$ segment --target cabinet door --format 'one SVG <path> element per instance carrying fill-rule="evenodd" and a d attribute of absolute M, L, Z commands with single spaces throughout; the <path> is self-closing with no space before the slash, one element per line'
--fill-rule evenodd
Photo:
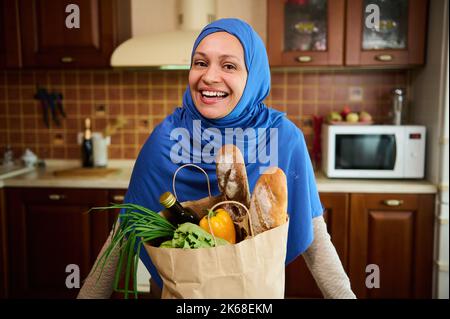
<path fill-rule="evenodd" d="M 66 267 L 70 264 L 78 265 L 80 272 L 80 280 L 86 278 L 108 234 L 108 212 L 96 211 L 88 212 L 91 207 L 107 205 L 107 192 L 102 190 L 34 189 L 7 189 L 7 208 L 9 232 L 10 272 L 10 284 L 11 298 L 74 298 L 77 294 L 79 289 L 69 289 L 66 285 L 66 278 L 70 274 L 66 272 Z"/>
<path fill-rule="evenodd" d="M 324 0 L 311 1 L 289 0 L 268 0 L 268 40 L 267 45 L 269 58 L 271 66 L 310 66 L 333 65 L 343 65 L 344 31 L 344 19 L 345 5 L 344 0 L 334 0 L 330 1 Z"/>
<path fill-rule="evenodd" d="M 345 270 L 347 268 L 347 254 L 348 222 L 349 218 L 348 214 L 349 198 L 348 194 L 340 193 L 321 193 L 320 198 L 325 209 L 324 216 L 331 239 L 342 262 Z M 316 284 L 302 256 L 299 257 L 286 267 L 286 292 L 285 294 L 287 298 L 323 298 L 322 294 Z"/>
<path fill-rule="evenodd" d="M 128 27 L 128 22 L 124 22 L 129 12 L 129 1 L 90 0 L 20 0 L 20 8 L 23 57 L 24 67 L 109 67 L 110 56 L 116 45 L 122 40 L 120 32 L 124 31 Z M 70 4 L 76 4 L 79 8 L 79 28 L 66 28 L 66 19 L 72 11 L 66 13 L 66 7 Z"/>
<path fill-rule="evenodd" d="M 367 66 L 374 65 L 419 65 L 424 64 L 427 11 L 427 0 L 401 0 L 395 1 L 373 0 L 348 0 L 347 7 L 346 50 L 346 65 L 363 65 Z M 379 23 L 372 19 L 374 11 L 369 10 L 375 6 L 379 9 Z"/>
<path fill-rule="evenodd" d="M 349 259 L 349 274 L 355 294 L 360 298 L 431 298 L 432 286 L 434 195 L 364 194 L 351 194 Z M 376 273 L 370 268 L 366 274 L 366 267 L 373 264 L 378 266 L 379 272 L 379 288 L 366 288 L 366 275 L 370 286 L 377 281 L 372 277 Z"/>
<path fill-rule="evenodd" d="M 19 67 L 21 62 L 19 34 L 18 13 L 18 4 L 16 0 L 0 0 L 0 68 Z"/>

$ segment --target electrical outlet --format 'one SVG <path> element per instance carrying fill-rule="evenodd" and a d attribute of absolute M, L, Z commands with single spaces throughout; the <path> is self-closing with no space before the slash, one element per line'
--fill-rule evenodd
<path fill-rule="evenodd" d="M 105 105 L 99 105 L 95 106 L 95 115 L 98 116 L 105 116 L 106 114 L 106 109 Z"/>
<path fill-rule="evenodd" d="M 64 139 L 63 135 L 58 133 L 53 136 L 53 145 L 64 145 Z"/>
<path fill-rule="evenodd" d="M 362 87 L 358 86 L 353 86 L 355 87 L 349 87 L 349 91 L 348 100 L 352 102 L 361 102 L 363 99 L 363 95 L 364 91 Z"/>

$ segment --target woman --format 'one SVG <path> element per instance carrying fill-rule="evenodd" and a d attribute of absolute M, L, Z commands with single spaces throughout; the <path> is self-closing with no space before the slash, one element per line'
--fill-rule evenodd
<path fill-rule="evenodd" d="M 135 164 L 125 201 L 142 205 L 157 210 L 161 208 L 158 199 L 162 193 L 172 189 L 172 178 L 176 169 L 184 163 L 192 162 L 203 168 L 209 176 L 213 194 L 218 194 L 215 163 L 211 161 L 210 151 L 218 148 L 229 139 L 240 132 L 246 133 L 243 139 L 235 138 L 244 156 L 251 191 L 266 166 L 278 166 L 286 173 L 288 185 L 288 211 L 290 219 L 286 265 L 299 255 L 303 255 L 325 297 L 330 298 L 354 298 L 349 281 L 329 237 L 322 217 L 323 209 L 318 195 L 311 163 L 302 133 L 283 113 L 266 107 L 263 102 L 270 92 L 270 70 L 266 51 L 262 40 L 248 24 L 238 19 L 221 19 L 210 24 L 203 29 L 194 44 L 189 75 L 189 84 L 183 96 L 183 106 L 167 117 L 152 133 L 143 147 Z M 195 200 L 207 196 L 205 177 L 197 171 L 188 167 L 177 175 L 176 188 L 180 201 Z M 161 288 L 162 282 L 146 252 L 142 248 L 140 256 L 157 285 Z M 94 293 L 89 289 L 89 277 L 78 297 L 90 297 Z"/>

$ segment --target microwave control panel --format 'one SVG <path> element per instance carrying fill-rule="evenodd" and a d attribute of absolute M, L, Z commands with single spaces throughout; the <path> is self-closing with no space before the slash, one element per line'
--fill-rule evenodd
<path fill-rule="evenodd" d="M 409 127 L 405 127 L 404 135 L 404 176 L 411 178 L 424 178 L 425 154 L 425 145 L 426 131 L 424 127 L 418 127 L 413 126 Z"/>

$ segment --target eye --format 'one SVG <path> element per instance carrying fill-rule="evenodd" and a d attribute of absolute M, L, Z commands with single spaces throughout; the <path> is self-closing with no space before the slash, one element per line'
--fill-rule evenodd
<path fill-rule="evenodd" d="M 237 69 L 235 65 L 234 64 L 226 63 L 228 64 L 224 64 L 224 68 L 227 70 L 235 70 Z"/>
<path fill-rule="evenodd" d="M 193 64 L 195 65 L 193 66 L 202 67 L 207 67 L 207 63 L 205 61 L 201 60 L 195 60 Z"/>

